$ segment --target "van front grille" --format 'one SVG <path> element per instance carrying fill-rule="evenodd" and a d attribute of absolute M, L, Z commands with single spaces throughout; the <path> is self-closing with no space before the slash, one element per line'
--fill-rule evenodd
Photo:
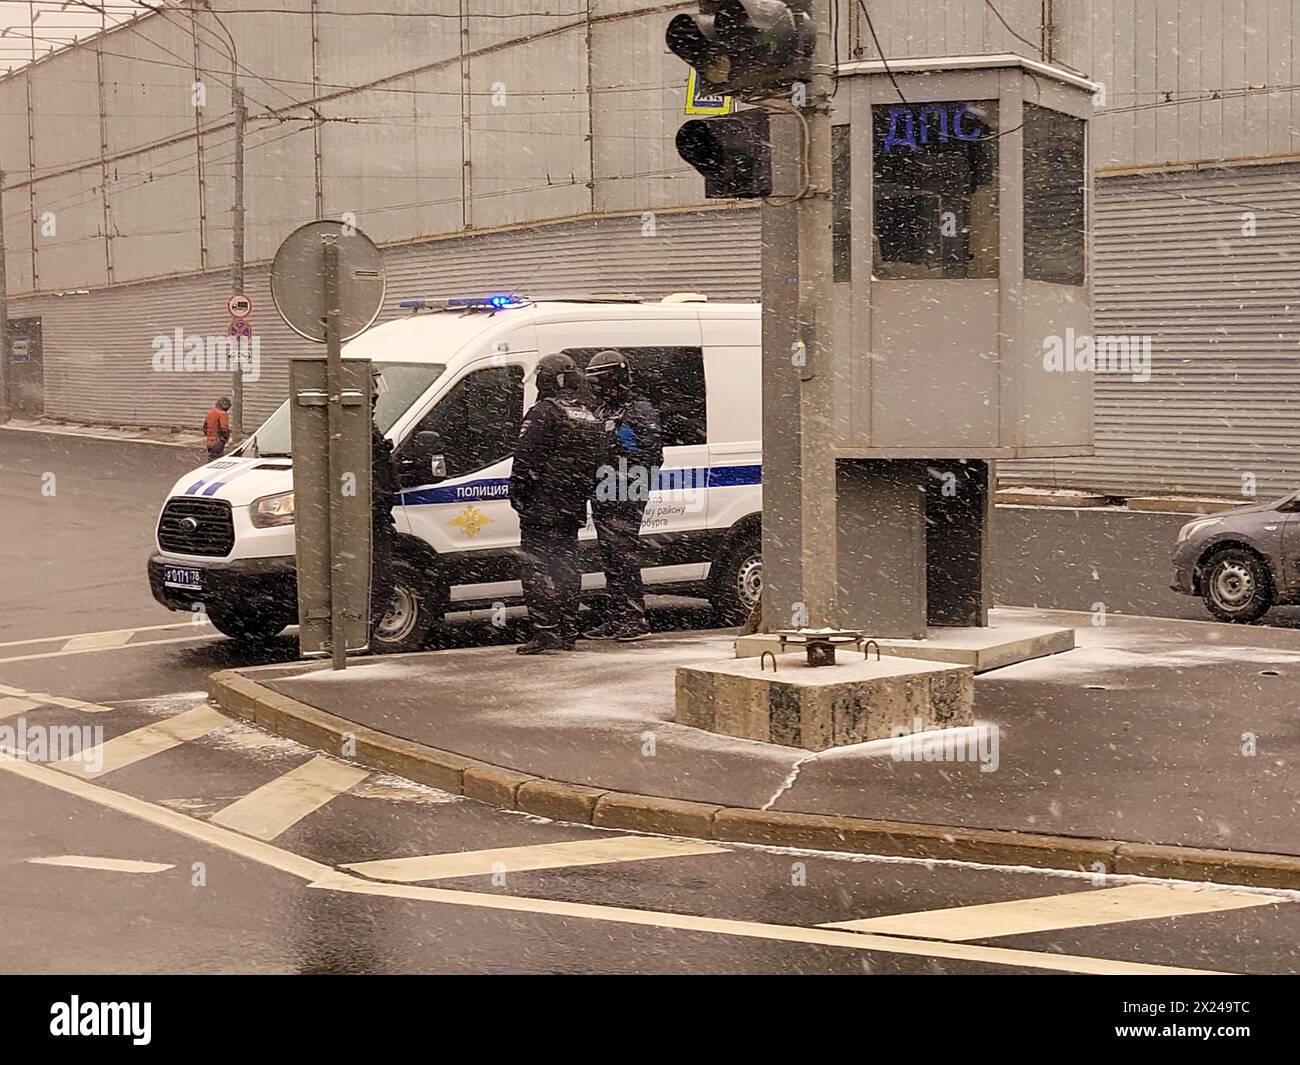
<path fill-rule="evenodd" d="M 230 505 L 226 501 L 185 497 L 176 497 L 167 502 L 159 520 L 157 538 L 161 549 L 183 554 L 203 556 L 224 556 L 230 553 L 234 542 L 234 532 Z"/>

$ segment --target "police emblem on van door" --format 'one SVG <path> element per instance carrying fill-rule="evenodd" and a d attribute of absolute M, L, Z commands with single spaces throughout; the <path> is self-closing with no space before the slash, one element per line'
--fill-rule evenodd
<path fill-rule="evenodd" d="M 448 524 L 461 529 L 467 539 L 471 539 L 477 535 L 486 524 L 490 523 L 493 519 L 484 514 L 471 504 Z"/>

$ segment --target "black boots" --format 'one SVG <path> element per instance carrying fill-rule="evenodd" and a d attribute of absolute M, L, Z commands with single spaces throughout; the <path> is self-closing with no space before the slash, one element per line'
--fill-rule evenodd
<path fill-rule="evenodd" d="M 517 647 L 516 652 L 523 655 L 530 655 L 572 650 L 574 649 L 574 638 L 563 636 L 555 629 L 534 628 L 531 640 Z"/>

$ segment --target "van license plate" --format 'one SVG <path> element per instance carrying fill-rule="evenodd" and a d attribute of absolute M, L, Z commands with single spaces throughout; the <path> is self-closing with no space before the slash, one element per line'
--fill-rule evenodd
<path fill-rule="evenodd" d="M 199 569 L 164 567 L 164 586 L 190 590 L 201 590 L 200 573 Z"/>

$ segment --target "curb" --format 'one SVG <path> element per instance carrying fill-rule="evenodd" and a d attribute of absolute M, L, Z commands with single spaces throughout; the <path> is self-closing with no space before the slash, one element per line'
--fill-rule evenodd
<path fill-rule="evenodd" d="M 203 437 L 196 435 L 194 440 L 165 440 L 130 436 L 123 433 L 101 432 L 83 432 L 76 429 L 50 425 L 17 425 L 0 421 L 0 430 L 65 437 L 104 442 L 119 442 L 187 449 L 202 449 L 204 445 Z"/>
<path fill-rule="evenodd" d="M 941 825 L 726 807 L 705 803 L 615 791 L 538 777 L 392 736 L 304 704 L 244 677 L 236 670 L 224 670 L 208 677 L 208 696 L 226 713 L 276 734 L 366 766 L 505 809 L 597 827 L 728 842 L 816 850 L 1175 879 L 1275 889 L 1300 889 L 1300 856 L 1220 850 Z"/>

